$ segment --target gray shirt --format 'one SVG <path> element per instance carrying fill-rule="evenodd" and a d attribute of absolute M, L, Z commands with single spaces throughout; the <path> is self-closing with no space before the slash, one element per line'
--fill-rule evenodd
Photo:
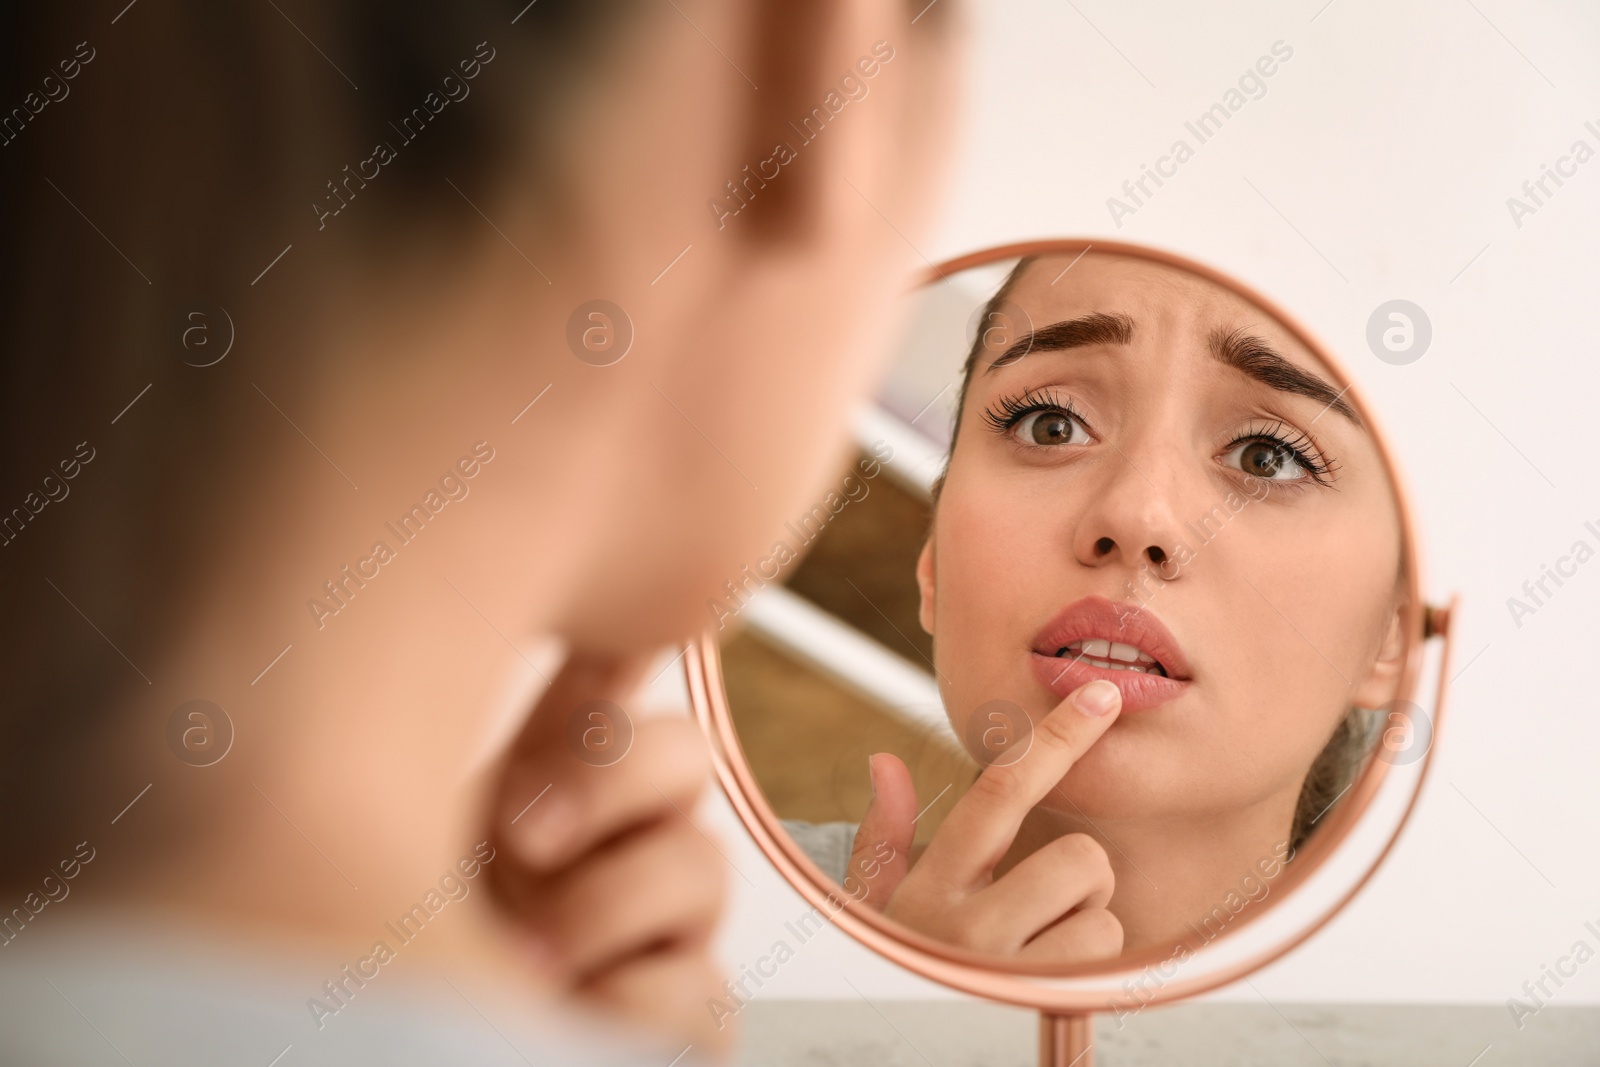
<path fill-rule="evenodd" d="M 805 853 L 835 882 L 844 885 L 858 824 L 850 822 L 813 823 L 797 820 L 781 820 L 781 824 Z"/>
<path fill-rule="evenodd" d="M 315 1013 L 307 1004 L 314 998 L 331 1002 L 320 981 L 340 976 L 333 961 L 316 970 L 269 956 L 248 959 L 235 946 L 173 943 L 172 939 L 125 936 L 61 939 L 31 928 L 0 949 L 0 1063 L 45 1067 L 130 1063 L 139 1067 L 235 1064 L 247 1067 L 306 1067 L 476 1065 L 487 1067 L 587 1067 L 662 1066 L 685 1051 L 677 1067 L 699 1062 L 693 1051 L 623 1032 L 617 1024 L 583 1016 L 571 1007 L 508 1000 L 473 973 L 445 974 L 419 960 L 397 959 L 350 996 L 335 1013 Z"/>

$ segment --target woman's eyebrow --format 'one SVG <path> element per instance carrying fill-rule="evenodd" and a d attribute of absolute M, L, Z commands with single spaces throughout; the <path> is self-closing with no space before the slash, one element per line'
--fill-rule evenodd
<path fill-rule="evenodd" d="M 1360 427 L 1362 421 L 1344 397 L 1345 390 L 1336 390 L 1320 377 L 1298 367 L 1271 347 L 1266 340 L 1241 328 L 1230 331 L 1218 328 L 1208 338 L 1210 352 L 1218 361 L 1275 390 L 1301 395 L 1319 401 Z M 1024 333 L 984 369 L 985 374 L 1017 361 L 1032 351 L 1058 351 L 1095 345 L 1128 345 L 1133 338 L 1134 320 L 1125 314 L 1098 312 L 1058 322 Z"/>
<path fill-rule="evenodd" d="M 1218 361 L 1273 389 L 1304 396 L 1324 403 L 1324 410 L 1332 408 L 1360 427 L 1361 422 L 1354 410 L 1343 398 L 1344 390 L 1336 390 L 1321 378 L 1297 366 L 1276 351 L 1263 339 L 1241 328 L 1229 331 L 1218 328 L 1208 337 L 1210 350 Z"/>
<path fill-rule="evenodd" d="M 1060 321 L 1023 334 L 985 369 L 985 373 L 1017 361 L 1031 351 L 1056 351 L 1101 344 L 1127 345 L 1132 340 L 1134 324 L 1130 317 L 1122 314 L 1097 312 L 1067 320 Z"/>

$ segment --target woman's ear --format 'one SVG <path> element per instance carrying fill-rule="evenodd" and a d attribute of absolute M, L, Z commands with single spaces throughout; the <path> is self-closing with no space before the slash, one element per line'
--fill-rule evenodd
<path fill-rule="evenodd" d="M 1388 627 L 1375 661 L 1366 676 L 1357 684 L 1353 703 L 1359 707 L 1378 708 L 1385 706 L 1395 699 L 1406 646 L 1402 621 L 1402 605 L 1397 604 L 1391 614 Z"/>
<path fill-rule="evenodd" d="M 931 636 L 934 632 L 934 539 L 930 532 L 919 555 L 916 567 L 916 577 L 920 593 L 919 614 L 919 622 L 923 630 Z"/>

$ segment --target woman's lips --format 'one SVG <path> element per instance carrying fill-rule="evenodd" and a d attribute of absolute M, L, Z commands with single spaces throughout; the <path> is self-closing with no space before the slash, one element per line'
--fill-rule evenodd
<path fill-rule="evenodd" d="M 1088 596 L 1075 601 L 1043 627 L 1033 642 L 1031 660 L 1036 677 L 1061 699 L 1080 686 L 1096 679 L 1112 680 L 1123 694 L 1123 711 L 1143 710 L 1176 699 L 1186 691 L 1192 680 L 1191 669 L 1175 638 L 1153 613 L 1128 605 L 1118 606 L 1102 596 Z M 1116 655 L 1085 656 L 1081 651 L 1063 652 L 1069 644 L 1084 648 L 1086 642 L 1113 642 L 1140 650 L 1146 670 L 1103 668 L 1090 660 L 1122 660 L 1135 653 L 1125 647 Z M 1150 664 L 1146 656 L 1160 665 Z"/>
<path fill-rule="evenodd" d="M 1106 679 L 1116 684 L 1122 695 L 1124 713 L 1151 708 L 1176 699 L 1185 693 L 1192 683 L 1158 674 L 1100 668 L 1075 657 L 1056 657 L 1033 652 L 1030 658 L 1035 677 L 1059 698 L 1065 698 L 1082 685 L 1097 679 Z"/>

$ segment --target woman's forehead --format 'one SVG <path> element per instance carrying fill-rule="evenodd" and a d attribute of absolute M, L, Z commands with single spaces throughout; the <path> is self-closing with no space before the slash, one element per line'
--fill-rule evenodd
<path fill-rule="evenodd" d="M 1025 265 L 1007 294 L 1014 301 L 1031 309 L 1076 313 L 1089 311 L 1126 312 L 1138 307 L 1168 307 L 1172 306 L 1232 308 L 1241 311 L 1258 310 L 1230 290 L 1180 268 L 1127 256 L 1090 253 L 1078 258 L 1066 254 L 1041 256 Z"/>
<path fill-rule="evenodd" d="M 1134 338 L 1156 332 L 1192 333 L 1202 338 L 1217 330 L 1246 330 L 1271 341 L 1273 347 L 1295 362 L 1311 367 L 1323 366 L 1293 331 L 1272 315 L 1233 290 L 1179 267 L 1130 256 L 1090 252 L 1086 254 L 1065 253 L 1040 256 L 1025 264 L 1013 280 L 1005 299 L 1024 311 L 1033 329 L 1095 313 L 1122 315 L 1132 320 Z"/>

